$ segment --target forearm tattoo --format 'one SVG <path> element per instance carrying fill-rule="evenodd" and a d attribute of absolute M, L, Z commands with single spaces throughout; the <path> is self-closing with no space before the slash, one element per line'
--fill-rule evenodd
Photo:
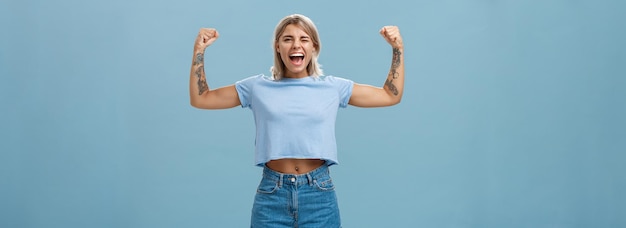
<path fill-rule="evenodd" d="M 385 82 L 385 84 L 394 95 L 396 96 L 400 93 L 399 92 L 397 88 L 393 83 L 393 79 L 387 79 Z"/>
<path fill-rule="evenodd" d="M 209 89 L 208 86 L 206 79 L 204 68 L 204 53 L 197 53 L 195 57 L 193 63 L 194 67 L 196 67 L 195 74 L 198 79 L 197 83 L 199 90 L 199 95 L 201 95 L 206 91 Z"/>
<path fill-rule="evenodd" d="M 392 76 L 395 80 L 398 76 L 398 72 L 397 74 L 396 69 L 400 66 L 401 58 L 401 54 L 402 54 L 398 48 L 393 48 L 392 65 L 391 69 L 392 75 Z"/>
<path fill-rule="evenodd" d="M 203 66 L 204 58 L 204 53 L 197 53 L 194 59 L 193 65 L 196 66 L 202 64 Z"/>
<path fill-rule="evenodd" d="M 393 83 L 393 80 L 399 78 L 399 73 L 395 70 L 400 66 L 401 60 L 401 51 L 397 48 L 393 48 L 392 65 L 389 73 L 388 78 L 385 83 L 385 84 L 394 95 L 396 96 L 400 93 L 399 92 L 397 88 Z"/>
<path fill-rule="evenodd" d="M 204 70 L 203 65 L 200 65 L 196 70 L 196 76 L 198 79 L 197 83 L 199 90 L 199 95 L 201 95 L 206 91 L 209 89 L 208 86 L 205 75 L 204 74 Z"/>

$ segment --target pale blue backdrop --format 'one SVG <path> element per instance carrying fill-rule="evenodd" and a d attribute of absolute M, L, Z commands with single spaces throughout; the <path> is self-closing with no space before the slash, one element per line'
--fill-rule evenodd
<path fill-rule="evenodd" d="M 337 129 L 340 165 L 333 167 L 344 227 L 626 227 L 626 5 L 625 1 L 560 0 L 542 1 L 485 0 L 401 1 L 239 1 L 57 0 L 0 0 L 0 227 L 19 228 L 127 227 L 132 228 L 191 227 L 248 227 L 252 199 L 262 170 L 253 166 L 254 124 L 250 110 L 238 108 L 219 111 L 194 110 L 188 102 L 188 79 L 194 39 L 199 27 L 216 27 L 222 36 L 207 52 L 206 63 L 210 87 L 224 86 L 251 75 L 267 72 L 272 63 L 271 35 L 277 22 L 287 14 L 302 13 L 314 19 L 320 31 L 323 45 L 320 59 L 326 73 L 377 86 L 381 86 L 391 63 L 391 49 L 377 33 L 383 25 L 399 25 L 406 45 L 406 91 L 401 105 L 380 109 L 347 108 L 339 111 Z"/>

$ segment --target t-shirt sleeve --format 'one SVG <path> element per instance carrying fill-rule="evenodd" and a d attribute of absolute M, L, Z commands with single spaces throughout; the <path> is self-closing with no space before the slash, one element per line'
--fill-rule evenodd
<path fill-rule="evenodd" d="M 238 81 L 235 83 L 235 87 L 242 107 L 245 108 L 249 108 L 250 106 L 250 100 L 253 86 L 255 82 L 260 76 L 258 75 L 256 76 L 248 77 L 248 78 Z"/>
<path fill-rule="evenodd" d="M 346 79 L 337 77 L 333 77 L 334 81 L 339 94 L 340 107 L 343 108 L 347 107 L 351 96 L 354 83 L 353 81 Z"/>

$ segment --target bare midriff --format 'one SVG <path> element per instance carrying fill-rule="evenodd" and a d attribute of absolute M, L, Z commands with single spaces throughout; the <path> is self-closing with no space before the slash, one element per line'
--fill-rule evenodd
<path fill-rule="evenodd" d="M 271 169 L 278 172 L 288 174 L 302 174 L 307 173 L 323 165 L 325 162 L 324 160 L 316 159 L 280 159 L 278 160 L 272 160 L 266 163 L 266 166 Z"/>

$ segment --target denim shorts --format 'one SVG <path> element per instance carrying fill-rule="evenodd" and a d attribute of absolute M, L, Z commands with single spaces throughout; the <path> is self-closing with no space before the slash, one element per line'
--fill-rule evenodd
<path fill-rule="evenodd" d="M 323 165 L 309 173 L 296 175 L 279 173 L 266 167 L 263 170 L 263 177 L 258 187 L 255 197 L 252 211 L 251 228 L 285 228 L 289 227 L 294 228 L 341 228 L 339 211 L 333 182 L 329 174 L 329 169 L 327 165 Z"/>

